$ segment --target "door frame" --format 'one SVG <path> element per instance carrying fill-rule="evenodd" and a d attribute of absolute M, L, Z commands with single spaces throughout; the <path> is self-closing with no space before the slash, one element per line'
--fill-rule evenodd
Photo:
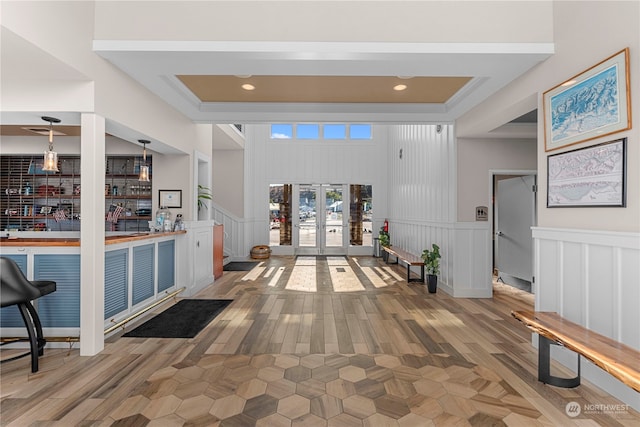
<path fill-rule="evenodd" d="M 494 185 L 495 175 L 511 175 L 516 176 L 531 175 L 535 175 L 536 186 L 538 186 L 538 171 L 529 169 L 489 169 L 489 182 L 488 199 L 490 202 L 488 208 L 488 234 L 489 232 L 488 246 L 487 250 L 490 255 L 491 262 L 489 266 L 490 270 L 490 274 L 489 276 L 492 281 L 493 273 L 493 269 L 495 264 L 494 241 L 494 233 L 495 227 L 494 214 L 495 216 L 494 207 L 495 202 Z M 537 226 L 538 216 L 538 193 L 536 192 L 534 196 L 534 226 Z M 534 275 L 534 280 L 532 284 L 531 290 L 533 294 L 537 294 L 537 285 Z M 535 251 L 533 251 L 532 267 L 535 266 Z"/>

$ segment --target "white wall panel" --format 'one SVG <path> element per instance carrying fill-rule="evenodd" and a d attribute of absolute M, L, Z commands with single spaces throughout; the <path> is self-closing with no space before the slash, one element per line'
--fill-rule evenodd
<path fill-rule="evenodd" d="M 616 309 L 614 302 L 615 295 L 618 291 L 616 284 L 616 280 L 617 272 L 613 264 L 613 259 L 615 248 L 598 245 L 590 245 L 587 252 L 585 269 L 587 273 L 587 279 L 585 280 L 586 308 L 587 319 L 585 323 L 588 328 L 604 335 L 611 337 L 615 336 L 614 329 L 616 325 L 615 319 Z"/>
<path fill-rule="evenodd" d="M 625 248 L 619 248 L 616 252 L 616 256 L 614 268 L 618 272 L 616 285 L 618 290 L 617 293 L 618 298 L 616 302 L 620 308 L 616 313 L 616 329 L 617 333 L 615 338 L 635 348 L 640 348 L 640 264 L 639 260 L 640 256 L 637 249 Z"/>
<path fill-rule="evenodd" d="M 533 227 L 533 236 L 536 249 L 535 266 L 537 287 L 535 309 L 539 311 L 554 311 L 572 321 L 636 349 L 640 349 L 640 286 L 640 232 L 613 232 Z M 588 363 L 583 363 L 582 377 L 593 382 L 614 396 L 638 410 L 640 406 L 635 392 L 598 368 Z M 553 351 L 554 358 L 571 368 L 575 368 L 575 354 L 568 352 Z"/>
<path fill-rule="evenodd" d="M 542 311 L 549 311 L 560 312 L 561 283 L 558 279 L 562 261 L 560 258 L 560 249 L 561 243 L 554 240 L 541 239 L 534 240 L 534 246 L 536 250 L 534 257 L 539 261 L 535 264 L 534 277 L 535 275 L 534 292 L 536 309 Z M 538 290 L 541 283 L 554 283 L 556 280 L 557 286 L 554 291 L 547 289 L 546 292 L 541 294 Z M 544 265 L 544 269 L 540 267 Z"/>
<path fill-rule="evenodd" d="M 231 260 L 240 260 L 246 257 L 250 250 L 250 247 L 247 248 L 244 241 L 244 221 L 240 218 L 225 210 L 219 206 L 214 202 L 211 207 L 212 211 L 212 217 L 216 224 L 223 224 L 224 236 L 223 246 L 225 255 L 231 257 Z"/>
<path fill-rule="evenodd" d="M 456 186 L 456 150 L 453 125 L 400 125 L 389 127 L 389 139 L 387 147 L 388 186 L 390 231 L 392 243 L 418 255 L 435 243 L 440 246 L 442 256 L 439 283 L 444 291 L 455 296 L 491 297 L 490 265 L 487 260 L 488 236 L 486 225 L 478 228 L 477 224 L 463 225 L 455 224 Z"/>
<path fill-rule="evenodd" d="M 377 230 L 385 217 L 387 204 L 386 155 L 387 126 L 372 126 L 372 140 L 348 140 L 336 141 L 322 140 L 270 139 L 270 124 L 245 126 L 245 169 L 246 195 L 245 204 L 247 213 L 244 220 L 245 238 L 246 242 L 243 249 L 247 255 L 252 244 L 266 244 L 269 240 L 269 231 L 268 190 L 270 184 L 318 184 L 327 183 L 336 184 L 351 183 L 372 185 L 374 194 L 374 230 Z"/>
<path fill-rule="evenodd" d="M 574 242 L 562 242 L 562 269 L 560 314 L 569 320 L 581 324 L 585 321 L 584 310 L 586 299 L 585 293 L 583 292 L 585 281 L 583 276 L 584 270 L 582 263 L 583 255 L 582 251 L 583 249 L 582 245 Z"/>
<path fill-rule="evenodd" d="M 456 223 L 455 238 L 453 248 L 455 254 L 453 263 L 455 283 L 450 293 L 455 297 L 478 298 L 492 298 L 491 262 L 490 255 L 486 248 L 490 246 L 490 232 L 488 222 L 471 222 L 469 223 Z"/>

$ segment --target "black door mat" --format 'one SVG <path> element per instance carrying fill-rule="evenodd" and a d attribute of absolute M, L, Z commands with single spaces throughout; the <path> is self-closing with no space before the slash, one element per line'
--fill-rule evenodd
<path fill-rule="evenodd" d="M 180 301 L 171 307 L 142 324 L 129 332 L 125 333 L 122 337 L 173 338 L 193 338 L 230 304 L 233 300 L 189 299 L 185 299 Z"/>

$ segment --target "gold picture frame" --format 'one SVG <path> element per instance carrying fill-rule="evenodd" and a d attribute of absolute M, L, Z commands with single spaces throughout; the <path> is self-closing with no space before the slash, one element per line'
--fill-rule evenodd
<path fill-rule="evenodd" d="M 631 129 L 631 105 L 629 59 L 629 48 L 625 48 L 586 70 L 543 93 L 545 151 L 551 151 L 626 130 Z"/>

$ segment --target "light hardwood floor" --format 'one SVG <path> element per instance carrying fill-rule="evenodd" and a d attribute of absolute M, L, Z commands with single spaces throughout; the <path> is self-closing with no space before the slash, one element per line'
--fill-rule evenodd
<path fill-rule="evenodd" d="M 493 299 L 459 299 L 443 293 L 429 294 L 424 285 L 405 282 L 405 270 L 371 257 L 271 257 L 249 271 L 228 272 L 196 297 L 210 299 L 234 299 L 233 303 L 193 339 L 109 338 L 104 351 L 93 357 L 80 357 L 77 349 L 46 349 L 37 374 L 30 373 L 28 358 L 2 364 L 0 422 L 4 426 L 366 426 L 639 426 L 640 415 L 586 381 L 576 389 L 560 389 L 537 382 L 537 352 L 530 344 L 531 336 L 526 328 L 510 316 L 511 310 L 532 309 L 533 295 L 495 282 Z M 574 417 L 567 416 L 566 407 L 573 402 L 586 409 Z M 616 405 L 596 410 L 590 405 Z M 165 310 L 170 303 L 154 311 Z"/>

